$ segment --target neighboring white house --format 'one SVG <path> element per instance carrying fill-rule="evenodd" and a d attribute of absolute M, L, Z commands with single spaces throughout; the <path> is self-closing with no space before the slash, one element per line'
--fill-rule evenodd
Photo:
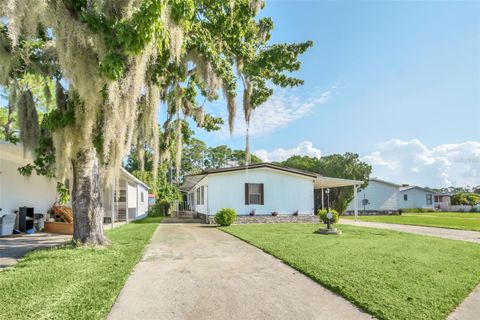
<path fill-rule="evenodd" d="M 433 201 L 433 192 L 427 189 L 415 186 L 404 186 L 376 178 L 370 178 L 368 185 L 365 189 L 359 192 L 357 198 L 357 205 L 360 211 L 384 213 L 397 212 L 402 209 L 409 208 L 434 208 Z M 347 208 L 347 212 L 353 212 L 355 204 L 354 199 Z"/>
<path fill-rule="evenodd" d="M 279 216 L 292 216 L 295 212 L 300 216 L 313 216 L 316 205 L 315 200 L 315 190 L 344 186 L 351 186 L 355 188 L 364 183 L 361 181 L 324 177 L 314 173 L 269 163 L 260 163 L 247 166 L 241 166 L 211 170 L 206 171 L 199 174 L 186 176 L 185 180 L 180 190 L 187 194 L 187 201 L 190 208 L 205 218 L 212 216 L 222 208 L 233 208 L 239 216 L 248 216 L 254 211 L 256 216 L 271 216 L 273 212 L 277 212 Z"/>
<path fill-rule="evenodd" d="M 411 208 L 419 208 L 434 209 L 434 193 L 430 190 L 416 186 L 405 186 L 400 188 L 400 194 L 399 207 L 400 209 Z"/>
<path fill-rule="evenodd" d="M 358 193 L 357 200 L 357 206 L 361 211 L 370 212 L 395 212 L 399 210 L 399 191 L 400 185 L 376 178 L 370 178 L 367 187 Z M 352 200 L 347 208 L 347 212 L 353 212 L 355 204 L 355 200 Z"/>
<path fill-rule="evenodd" d="M 34 173 L 29 177 L 22 176 L 19 172 L 18 168 L 34 161 L 32 157 L 28 152 L 24 153 L 22 145 L 15 145 L 4 141 L 0 141 L 0 207 L 2 210 L 0 214 L 15 213 L 21 206 L 33 207 L 37 213 L 46 213 L 57 199 L 56 183 L 56 179 L 50 179 L 44 176 L 39 176 Z M 119 183 L 120 193 L 118 199 L 114 199 L 114 195 L 113 190 L 101 190 L 102 199 L 105 209 L 105 216 L 109 221 L 113 211 L 114 221 L 123 221 L 127 219 L 126 213 L 128 208 L 128 219 L 131 220 L 143 217 L 147 214 L 148 208 L 148 186 L 125 170 L 121 169 Z"/>

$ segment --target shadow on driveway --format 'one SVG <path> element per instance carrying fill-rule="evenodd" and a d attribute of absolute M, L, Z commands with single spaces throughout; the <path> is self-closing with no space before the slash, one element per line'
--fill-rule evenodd
<path fill-rule="evenodd" d="M 23 257 L 27 253 L 33 250 L 58 246 L 63 244 L 67 241 L 71 239 L 71 236 L 67 235 L 44 233 L 39 232 L 31 235 L 19 235 L 4 237 L 0 237 L 0 269 L 3 268 L 12 266 L 17 263 L 19 258 Z"/>

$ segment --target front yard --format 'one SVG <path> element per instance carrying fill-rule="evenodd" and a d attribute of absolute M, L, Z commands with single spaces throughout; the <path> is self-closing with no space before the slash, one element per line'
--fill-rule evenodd
<path fill-rule="evenodd" d="M 29 254 L 12 269 L 0 271 L 0 319 L 105 319 L 111 307 L 133 268 L 138 261 L 161 219 L 157 217 L 137 221 L 106 232 L 107 236 L 113 242 L 110 246 L 103 248 L 82 247 L 74 249 L 70 246 L 60 248 L 36 251 Z"/>
<path fill-rule="evenodd" d="M 472 243 L 422 236 L 379 229 L 337 225 L 344 233 L 339 236 L 324 236 L 313 233 L 320 225 L 288 224 L 272 224 L 270 225 L 236 225 L 220 229 L 254 245 L 275 256 L 330 289 L 336 292 L 379 319 L 445 319 L 480 281 L 480 245 Z"/>
<path fill-rule="evenodd" d="M 432 212 L 430 213 L 405 213 L 400 216 L 359 216 L 359 220 L 363 221 L 378 222 L 412 225 L 438 227 L 455 229 L 480 231 L 480 213 L 441 212 Z M 355 217 L 349 216 L 342 216 L 341 218 L 353 219 Z"/>

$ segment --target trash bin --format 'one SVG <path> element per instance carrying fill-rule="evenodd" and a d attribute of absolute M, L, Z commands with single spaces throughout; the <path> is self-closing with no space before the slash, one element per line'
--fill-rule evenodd
<path fill-rule="evenodd" d="M 34 218 L 34 225 L 36 230 L 39 231 L 43 230 L 44 228 L 45 215 L 41 213 L 35 213 Z"/>
<path fill-rule="evenodd" d="M 6 214 L 2 216 L 0 216 L 0 236 L 12 235 L 13 233 L 14 226 L 16 221 L 16 215 L 14 214 Z"/>

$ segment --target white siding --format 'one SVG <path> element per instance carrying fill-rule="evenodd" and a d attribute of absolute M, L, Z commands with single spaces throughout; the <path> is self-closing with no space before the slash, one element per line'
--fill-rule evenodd
<path fill-rule="evenodd" d="M 53 179 L 49 179 L 44 176 L 38 176 L 34 171 L 30 177 L 24 177 L 18 172 L 18 168 L 31 162 L 31 157 L 23 158 L 23 152 L 21 147 L 17 147 L 18 154 L 8 152 L 5 148 L 10 147 L 7 145 L 0 145 L 0 207 L 2 210 L 0 214 L 13 213 L 21 206 L 33 207 L 37 213 L 45 213 L 49 210 L 56 199 L 56 181 Z"/>
<path fill-rule="evenodd" d="M 137 187 L 137 192 L 138 206 L 137 217 L 145 216 L 148 212 L 148 190 L 142 185 L 138 184 Z"/>
<path fill-rule="evenodd" d="M 210 176 L 207 176 L 198 183 L 193 190 L 194 197 L 193 208 L 194 211 L 205 214 L 208 214 L 209 196 L 208 192 L 209 188 L 208 183 Z M 204 188 L 203 195 L 203 203 L 198 204 L 198 195 L 197 190 L 200 190 L 200 194 L 202 186 Z"/>
<path fill-rule="evenodd" d="M 133 183 L 127 182 L 127 194 L 128 208 L 136 208 L 137 206 L 137 188 L 135 184 Z"/>
<path fill-rule="evenodd" d="M 434 208 L 433 201 L 433 193 L 428 192 L 424 190 L 417 188 L 412 188 L 402 191 L 400 191 L 399 206 L 401 209 L 408 208 Z M 432 195 L 432 204 L 427 205 L 426 197 L 427 193 Z M 404 195 L 407 195 L 407 201 L 404 200 Z"/>
<path fill-rule="evenodd" d="M 257 215 L 269 215 L 275 211 L 281 214 L 290 214 L 298 210 L 299 214 L 313 214 L 314 196 L 313 179 L 308 177 L 279 171 L 266 168 L 260 168 L 247 171 L 233 171 L 224 173 L 210 174 L 200 183 L 208 184 L 206 195 L 206 208 L 198 212 L 207 213 L 213 215 L 222 208 L 232 208 L 236 211 L 237 215 L 248 215 L 254 208 Z M 264 183 L 264 205 L 245 205 L 245 183 Z"/>
<path fill-rule="evenodd" d="M 369 181 L 368 185 L 363 191 L 358 192 L 357 196 L 358 210 L 360 211 L 364 209 L 362 202 L 364 198 L 368 199 L 370 204 L 365 207 L 365 210 L 370 211 L 395 211 L 399 209 L 398 202 L 399 204 L 399 189 L 397 186 L 385 183 L 378 181 Z M 354 209 L 353 199 L 346 211 L 353 211 Z"/>

